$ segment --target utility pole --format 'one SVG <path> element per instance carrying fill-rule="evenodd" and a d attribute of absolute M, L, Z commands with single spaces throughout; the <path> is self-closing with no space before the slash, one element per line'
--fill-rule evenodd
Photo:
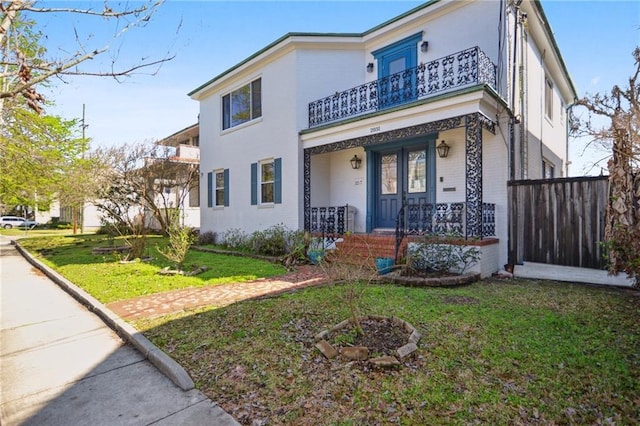
<path fill-rule="evenodd" d="M 80 226 L 80 232 L 83 233 L 84 231 L 84 199 L 79 204 L 74 202 L 72 206 L 73 235 L 77 234 L 78 220 L 81 219 Z M 82 137 L 83 150 L 82 151 L 82 158 L 84 161 L 86 148 L 85 144 L 86 140 L 85 131 L 88 126 L 85 123 L 85 103 L 82 106 L 82 117 L 81 121 Z M 78 213 L 80 208 L 80 214 Z"/>

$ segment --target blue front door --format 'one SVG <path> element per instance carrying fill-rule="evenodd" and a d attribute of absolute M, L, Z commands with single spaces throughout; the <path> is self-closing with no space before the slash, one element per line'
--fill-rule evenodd
<path fill-rule="evenodd" d="M 435 149 L 433 139 L 417 144 L 379 151 L 374 154 L 376 171 L 375 176 L 375 215 L 374 228 L 394 228 L 398 212 L 402 205 L 403 194 L 406 198 L 408 203 L 418 204 L 435 203 Z"/>
<path fill-rule="evenodd" d="M 410 101 L 415 99 L 417 94 L 415 68 L 417 65 L 417 43 L 422 39 L 422 33 L 419 33 L 407 38 L 399 41 L 379 50 L 372 52 L 378 63 L 378 96 L 379 108 L 386 108 Z"/>

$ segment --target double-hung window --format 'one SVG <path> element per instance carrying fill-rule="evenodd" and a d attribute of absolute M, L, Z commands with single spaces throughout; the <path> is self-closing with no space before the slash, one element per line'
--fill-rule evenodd
<path fill-rule="evenodd" d="M 282 163 L 281 158 L 264 160 L 251 164 L 251 205 L 262 204 L 278 204 L 282 202 L 281 188 Z"/>
<path fill-rule="evenodd" d="M 261 100 L 261 79 L 259 78 L 250 83 L 239 88 L 223 96 L 222 100 L 223 130 L 231 128 L 255 119 L 261 117 L 262 113 Z"/>
<path fill-rule="evenodd" d="M 266 162 L 260 163 L 260 183 L 261 203 L 274 203 L 274 162 L 272 161 Z"/>
<path fill-rule="evenodd" d="M 221 169 L 208 173 L 208 207 L 220 207 L 229 206 L 229 169 Z"/>

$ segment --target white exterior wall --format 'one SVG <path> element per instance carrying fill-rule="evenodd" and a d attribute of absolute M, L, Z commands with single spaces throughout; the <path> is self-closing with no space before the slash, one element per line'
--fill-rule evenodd
<path fill-rule="evenodd" d="M 248 72 L 201 101 L 200 115 L 201 187 L 201 230 L 222 233 L 231 228 L 240 228 L 248 233 L 282 223 L 296 230 L 299 226 L 299 196 L 298 185 L 300 164 L 296 123 L 295 86 L 296 79 L 295 64 L 295 54 L 289 53 L 270 63 L 261 69 Z M 222 131 L 222 96 L 251 82 L 257 78 L 262 78 L 262 117 L 229 129 Z M 251 191 L 250 172 L 252 163 L 275 158 L 282 158 L 282 203 L 263 206 L 251 204 Z M 207 207 L 207 172 L 229 168 L 229 207 Z"/>
<path fill-rule="evenodd" d="M 526 70 L 525 74 L 527 99 L 527 131 L 534 139 L 530 138 L 529 153 L 529 178 L 536 179 L 541 178 L 541 164 L 544 148 L 539 145 L 541 143 L 560 159 L 561 163 L 556 165 L 556 177 L 560 177 L 563 172 L 567 153 L 567 127 L 565 106 L 558 89 L 558 84 L 551 73 L 546 70 L 542 56 L 533 42 L 529 39 L 526 52 Z M 545 110 L 545 78 L 549 78 L 553 84 L 553 99 L 552 118 L 547 117 Z"/>
<path fill-rule="evenodd" d="M 308 104 L 319 99 L 332 95 L 337 92 L 346 90 L 364 83 L 367 74 L 365 53 L 362 47 L 348 45 L 342 48 L 337 47 L 331 48 L 302 48 L 297 51 L 296 72 L 297 84 L 295 101 L 297 105 L 296 112 L 296 130 L 302 130 L 308 128 Z"/>
<path fill-rule="evenodd" d="M 362 233 L 366 232 L 366 198 L 367 190 L 366 167 L 366 155 L 363 148 L 357 148 L 312 156 L 311 161 L 311 207 L 323 207 L 348 205 L 355 208 L 355 222 L 352 231 Z M 350 160 L 356 154 L 362 161 L 360 169 L 351 169 Z"/>
<path fill-rule="evenodd" d="M 443 139 L 450 148 L 447 158 L 440 158 L 436 153 L 436 202 L 449 203 L 465 201 L 465 192 L 466 188 L 465 177 L 465 133 L 463 128 L 440 132 L 438 139 L 435 141 L 436 147 Z M 451 190 L 455 187 L 455 191 Z"/>

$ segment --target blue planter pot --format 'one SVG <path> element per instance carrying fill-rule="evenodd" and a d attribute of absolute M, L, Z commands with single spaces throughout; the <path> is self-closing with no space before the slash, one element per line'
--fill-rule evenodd
<path fill-rule="evenodd" d="M 309 259 L 311 263 L 315 265 L 319 264 L 323 257 L 324 253 L 323 251 L 309 251 L 308 254 Z"/>
<path fill-rule="evenodd" d="M 394 261 L 392 258 L 380 257 L 375 259 L 376 268 L 378 273 L 378 274 L 383 275 L 388 273 L 391 272 L 393 265 Z"/>

